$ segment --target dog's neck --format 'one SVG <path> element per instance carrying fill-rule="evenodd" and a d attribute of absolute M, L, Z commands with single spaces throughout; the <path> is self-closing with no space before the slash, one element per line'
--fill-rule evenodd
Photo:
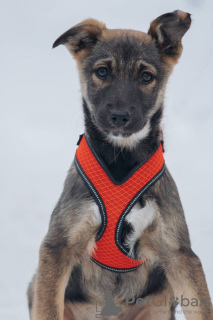
<path fill-rule="evenodd" d="M 114 146 L 112 142 L 107 141 L 106 137 L 95 125 L 91 119 L 90 113 L 86 103 L 83 99 L 83 103 L 85 122 L 85 134 L 91 145 L 99 157 L 102 158 L 109 170 L 113 176 L 117 181 L 122 181 L 124 177 L 128 174 L 131 169 L 137 165 L 146 161 L 153 152 L 157 147 L 162 139 L 160 124 L 161 119 L 162 115 L 162 106 L 152 117 L 150 123 L 150 131 L 147 136 L 147 137 L 138 142 L 134 148 L 125 148 L 117 146 Z"/>

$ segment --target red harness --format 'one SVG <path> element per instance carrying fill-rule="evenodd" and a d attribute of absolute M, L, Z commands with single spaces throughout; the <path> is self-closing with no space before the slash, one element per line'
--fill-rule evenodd
<path fill-rule="evenodd" d="M 115 272 L 125 272 L 135 270 L 148 259 L 133 259 L 128 256 L 128 250 L 121 244 L 121 234 L 124 219 L 134 205 L 145 191 L 159 179 L 164 172 L 165 168 L 162 145 L 160 144 L 156 151 L 149 157 L 147 161 L 141 164 L 131 171 L 126 179 L 120 183 L 115 182 L 102 160 L 96 154 L 84 136 L 80 140 L 79 146 L 76 151 L 75 164 L 79 173 L 98 204 L 102 220 L 102 224 L 98 232 L 96 239 L 96 248 L 91 257 L 93 261 L 102 267 Z"/>

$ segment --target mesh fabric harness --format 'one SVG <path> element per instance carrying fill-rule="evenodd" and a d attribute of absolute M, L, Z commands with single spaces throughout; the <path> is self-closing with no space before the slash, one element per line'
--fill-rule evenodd
<path fill-rule="evenodd" d="M 115 272 L 128 272 L 136 269 L 148 259 L 135 259 L 128 256 L 128 249 L 121 243 L 121 235 L 124 219 L 134 205 L 139 199 L 143 193 L 161 177 L 164 172 L 165 168 L 162 145 L 160 144 L 153 154 L 145 162 L 134 168 L 122 182 L 118 182 L 114 180 L 103 161 L 97 156 L 89 143 L 83 135 L 76 152 L 75 163 L 77 170 L 96 201 L 99 208 L 102 220 L 101 226 L 96 237 L 96 249 L 91 258 L 93 261 L 102 267 Z"/>

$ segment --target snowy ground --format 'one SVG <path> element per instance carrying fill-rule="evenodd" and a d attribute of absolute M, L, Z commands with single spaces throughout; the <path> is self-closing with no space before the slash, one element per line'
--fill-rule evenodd
<path fill-rule="evenodd" d="M 1 87 L 0 101 L 1 107 L 1 174 L 0 187 L 1 193 L 0 266 L 0 318 L 6 320 L 28 320 L 26 296 L 27 285 L 37 267 L 39 245 L 47 230 L 50 215 L 60 194 L 66 174 L 74 155 L 77 138 L 83 131 L 83 122 L 80 93 L 75 63 L 64 47 L 59 47 L 53 51 L 50 46 L 59 35 L 73 25 L 88 17 L 93 17 L 103 21 L 111 28 L 129 28 L 147 31 L 151 20 L 163 13 L 179 9 L 192 13 L 193 25 L 184 38 L 184 53 L 170 80 L 165 101 L 166 108 L 164 120 L 166 151 L 166 162 L 178 185 L 190 231 L 193 249 L 201 258 L 212 298 L 213 296 L 213 262 L 212 253 L 213 239 L 212 184 L 213 172 L 212 161 L 213 157 L 212 142 L 213 111 L 212 105 L 213 55 L 213 2 L 205 0 L 171 0 L 91 1 L 46 0 L 40 1 L 10 0 L 1 2 L 0 22 L 1 38 L 1 57 L 0 61 Z M 183 315 L 177 315 L 178 320 L 184 319 Z"/>

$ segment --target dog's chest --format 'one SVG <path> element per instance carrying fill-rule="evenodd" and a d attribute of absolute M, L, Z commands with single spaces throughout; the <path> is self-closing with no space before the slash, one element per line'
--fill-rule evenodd
<path fill-rule="evenodd" d="M 156 215 L 156 205 L 154 200 L 147 200 L 143 208 L 138 202 L 133 206 L 131 210 L 126 216 L 123 221 L 122 230 L 122 239 L 123 245 L 129 249 L 129 253 L 132 254 L 134 247 L 136 243 L 140 238 L 144 232 L 153 222 Z M 93 219 L 94 224 L 98 227 L 100 227 L 102 220 L 99 209 L 95 201 L 92 205 Z"/>

